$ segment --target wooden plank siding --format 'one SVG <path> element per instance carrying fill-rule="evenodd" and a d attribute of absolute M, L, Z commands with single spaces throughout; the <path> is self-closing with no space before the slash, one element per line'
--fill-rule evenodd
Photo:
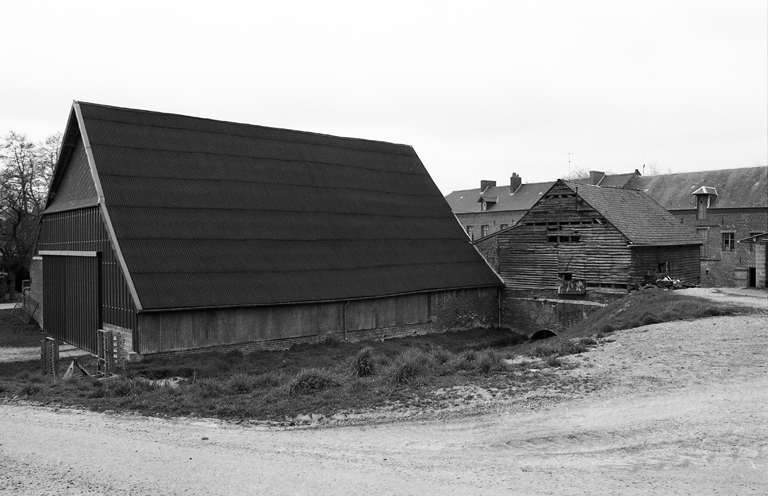
<path fill-rule="evenodd" d="M 333 333 L 351 332 L 421 323 L 430 321 L 430 294 L 419 294 L 345 302 L 238 308 L 157 312 L 144 312 L 139 314 L 139 353 L 146 354 L 283 339 L 307 337 Z"/>
<path fill-rule="evenodd" d="M 632 247 L 633 258 L 630 273 L 630 284 L 637 286 L 641 285 L 648 276 L 660 272 L 659 264 L 667 264 L 669 277 L 680 280 L 685 283 L 694 285 L 699 284 L 701 271 L 700 254 L 700 248 L 696 245 L 689 245 L 685 246 L 643 247 Z"/>
<path fill-rule="evenodd" d="M 51 213 L 43 216 L 37 248 L 41 252 L 73 252 L 97 252 L 100 270 L 88 272 L 87 280 L 83 280 L 77 291 L 87 291 L 93 287 L 101 287 L 101 320 L 99 326 L 105 323 L 136 331 L 136 309 L 104 226 L 99 206 L 74 210 Z M 53 262 L 47 262 L 47 259 L 70 259 L 75 257 L 43 255 L 44 307 L 44 319 L 45 333 L 56 332 L 56 337 L 72 344 L 83 338 L 63 331 L 60 323 L 71 317 L 66 314 L 66 299 L 74 297 L 57 290 L 68 286 L 71 292 L 76 288 L 62 278 L 83 277 L 70 274 Z M 84 348 L 94 352 L 89 345 Z M 92 343 L 95 347 L 95 333 Z M 100 304 L 94 300 L 93 305 Z"/>
<path fill-rule="evenodd" d="M 629 281 L 629 272 L 632 262 L 632 253 L 627 239 L 598 212 L 581 202 L 571 190 L 564 185 L 553 187 L 531 210 L 521 221 L 523 225 L 518 228 L 499 235 L 499 262 L 501 275 L 510 289 L 556 289 L 558 284 L 558 273 L 570 272 L 573 279 L 585 280 L 588 285 L 599 284 L 626 288 Z"/>

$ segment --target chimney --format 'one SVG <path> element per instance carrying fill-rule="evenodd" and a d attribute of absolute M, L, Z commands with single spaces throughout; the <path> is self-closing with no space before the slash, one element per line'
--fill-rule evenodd
<path fill-rule="evenodd" d="M 591 171 L 589 172 L 590 180 L 590 184 L 594 185 L 598 185 L 605 175 L 603 172 L 597 171 Z"/>
<path fill-rule="evenodd" d="M 521 186 L 522 182 L 522 178 L 516 173 L 513 173 L 510 179 L 510 194 L 514 194 Z"/>
<path fill-rule="evenodd" d="M 496 185 L 496 181 L 486 180 L 481 180 L 481 184 L 480 186 L 481 192 L 487 191 L 486 190 L 490 187 L 495 187 Z"/>

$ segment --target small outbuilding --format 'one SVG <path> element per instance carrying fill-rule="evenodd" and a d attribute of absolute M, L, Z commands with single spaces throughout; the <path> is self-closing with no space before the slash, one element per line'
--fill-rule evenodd
<path fill-rule="evenodd" d="M 146 355 L 215 348 L 283 348 L 295 342 L 392 336 L 497 324 L 500 279 L 474 248 L 411 146 L 75 102 L 71 111 L 41 226 L 37 259 L 42 266 L 43 328 L 47 335 L 95 353 L 99 328 L 124 335 L 128 351 Z"/>
<path fill-rule="evenodd" d="M 702 240 L 691 227 L 685 225 L 641 191 L 596 186 L 558 180 L 514 227 L 500 232 L 495 241 L 500 274 L 509 290 L 518 290 L 550 296 L 565 295 L 590 299 L 590 293 L 625 292 L 653 279 L 666 276 L 692 286 L 699 281 L 699 256 Z"/>

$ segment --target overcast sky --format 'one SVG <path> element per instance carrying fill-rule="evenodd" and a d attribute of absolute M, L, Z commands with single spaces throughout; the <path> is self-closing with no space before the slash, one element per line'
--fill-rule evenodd
<path fill-rule="evenodd" d="M 413 146 L 443 193 L 478 187 L 482 178 L 508 185 L 511 172 L 518 172 L 525 182 L 547 181 L 566 176 L 570 167 L 623 173 L 653 165 L 664 173 L 768 165 L 768 4 L 765 0 L 675 1 L 569 1 L 377 2 L 350 1 L 272 2 L 146 2 L 0 1 L 2 62 L 0 73 L 0 133 L 21 132 L 36 141 L 63 129 L 73 100 L 408 144 Z"/>

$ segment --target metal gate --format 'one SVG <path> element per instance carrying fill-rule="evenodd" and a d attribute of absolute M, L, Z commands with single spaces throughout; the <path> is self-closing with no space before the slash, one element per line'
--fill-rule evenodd
<path fill-rule="evenodd" d="M 48 335 L 93 353 L 97 353 L 97 331 L 101 326 L 100 258 L 98 252 L 60 252 L 56 255 L 43 254 L 43 313 L 44 331 Z"/>

